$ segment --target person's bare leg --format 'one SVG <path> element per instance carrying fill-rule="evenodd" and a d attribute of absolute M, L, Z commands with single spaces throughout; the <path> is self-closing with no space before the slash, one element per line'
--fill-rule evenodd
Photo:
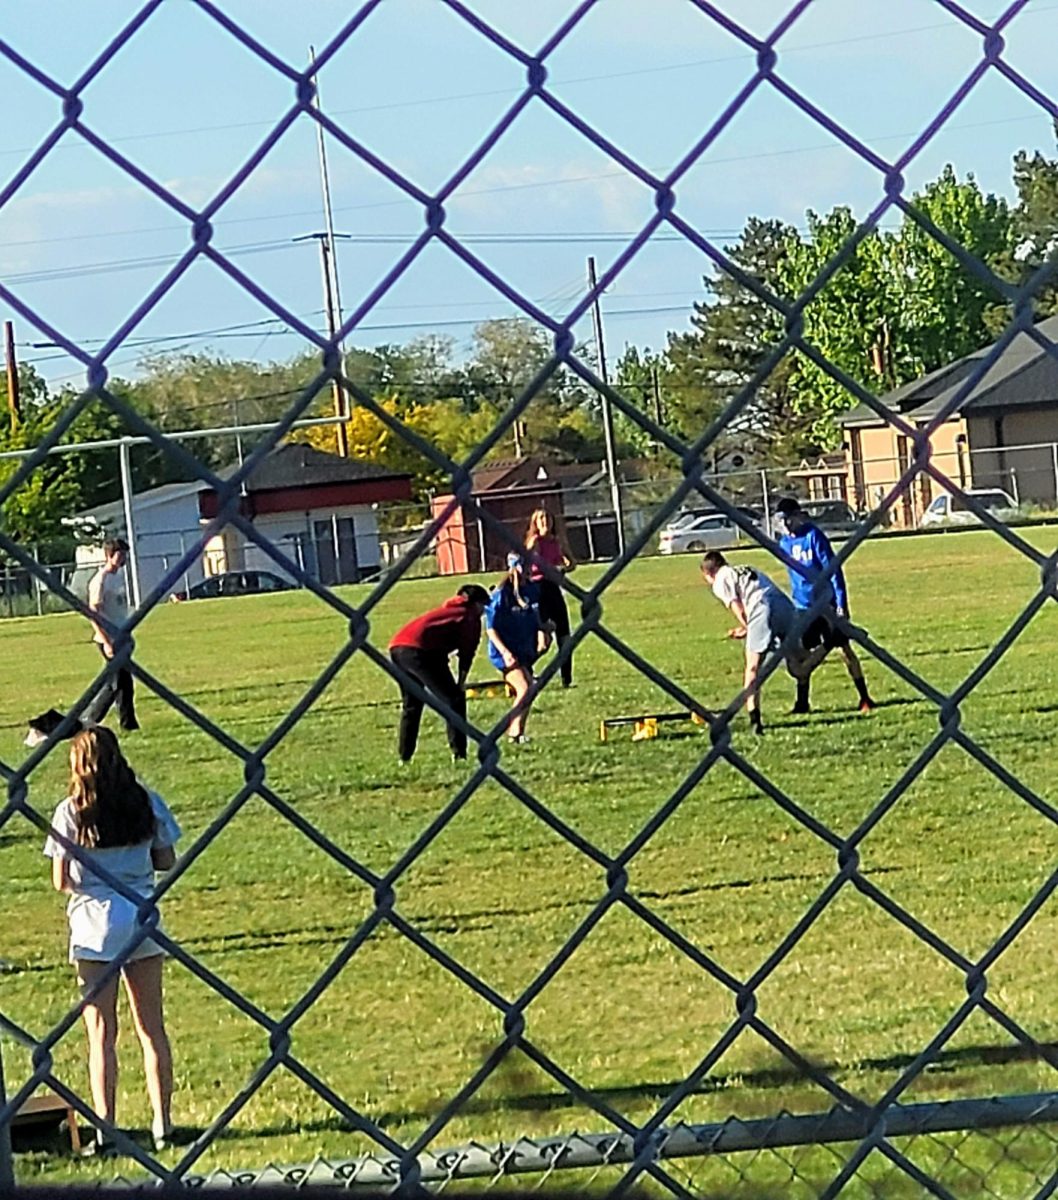
<path fill-rule="evenodd" d="M 514 690 L 514 702 L 512 706 L 514 715 L 508 727 L 508 735 L 512 738 L 523 736 L 528 714 L 528 710 L 525 704 L 525 700 L 531 685 L 531 678 L 529 674 L 524 668 L 519 666 L 505 672 L 505 678 Z"/>
<path fill-rule="evenodd" d="M 864 672 L 857 656 L 850 642 L 840 648 L 847 671 L 855 686 L 859 700 L 861 712 L 869 712 L 876 706 L 870 695 L 866 683 Z"/>
<path fill-rule="evenodd" d="M 93 1106 L 97 1114 L 114 1125 L 116 1114 L 116 1090 L 118 1071 L 116 1045 L 118 1028 L 117 1011 L 117 977 L 108 982 L 101 992 L 84 1006 L 83 1013 L 89 1052 L 89 1075 Z M 110 964 L 79 959 L 77 963 L 78 980 L 83 991 L 88 992 Z"/>
<path fill-rule="evenodd" d="M 173 1074 L 171 1049 L 164 1022 L 162 976 L 164 958 L 161 954 L 129 962 L 122 971 L 135 1025 L 142 1046 L 147 1089 L 153 1112 L 152 1130 L 156 1138 L 162 1138 L 171 1131 L 171 1100 L 173 1088 Z"/>
<path fill-rule="evenodd" d="M 762 655 L 758 652 L 750 650 L 747 645 L 745 656 L 744 687 L 746 691 L 746 698 L 745 703 L 751 727 L 758 734 L 763 732 L 760 708 L 759 688 L 756 684 Z"/>

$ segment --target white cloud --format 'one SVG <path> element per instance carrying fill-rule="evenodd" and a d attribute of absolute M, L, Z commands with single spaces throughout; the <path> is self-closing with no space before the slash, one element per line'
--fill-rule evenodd
<path fill-rule="evenodd" d="M 568 224 L 571 216 L 589 228 L 624 230 L 643 222 L 653 201 L 648 188 L 618 166 L 598 160 L 582 161 L 522 163 L 515 165 L 487 165 L 474 172 L 446 206 L 461 218 L 470 218 L 513 233 L 523 226 L 536 231 Z"/>

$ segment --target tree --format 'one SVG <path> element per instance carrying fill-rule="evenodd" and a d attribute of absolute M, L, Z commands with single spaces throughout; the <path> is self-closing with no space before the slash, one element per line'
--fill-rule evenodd
<path fill-rule="evenodd" d="M 894 348 L 895 380 L 899 383 L 977 350 L 990 340 L 988 317 L 1002 297 L 914 220 L 906 217 L 896 237 L 889 240 L 886 247 L 894 276 L 892 290 L 899 304 L 894 322 L 901 344 Z M 1003 198 L 983 194 L 971 174 L 961 183 L 949 164 L 938 178 L 913 197 L 911 204 L 960 246 L 995 271 L 1011 255 L 1014 222 L 1009 207 Z"/>
<path fill-rule="evenodd" d="M 1003 278 L 1020 286 L 1025 285 L 1041 267 L 1051 264 L 1052 272 L 1037 289 L 1034 299 L 1036 311 L 1040 319 L 1058 312 L 1058 161 L 1037 151 L 1031 155 L 1021 150 L 1014 158 L 1012 175 L 1019 200 L 1011 214 L 1010 248 L 1000 259 L 998 269 Z M 988 316 L 992 332 L 998 336 L 1009 320 L 1009 310 L 996 306 Z"/>
<path fill-rule="evenodd" d="M 908 216 L 897 234 L 869 232 L 804 309 L 804 339 L 855 382 L 875 392 L 885 392 L 987 344 L 991 338 L 987 318 L 998 297 L 982 278 Z M 971 175 L 961 183 L 950 166 L 910 202 L 936 226 L 980 261 L 995 267 L 1010 246 L 1011 224 L 1007 204 L 993 195 L 984 195 Z M 858 226 L 849 208 L 838 207 L 825 217 L 808 212 L 809 237 L 792 239 L 779 262 L 779 277 L 787 296 L 801 295 L 850 241 Z M 814 435 L 822 445 L 833 445 L 840 439 L 834 417 L 856 404 L 857 396 L 808 357 L 798 353 L 789 380 L 794 410 L 811 421 Z"/>
<path fill-rule="evenodd" d="M 781 313 L 735 276 L 719 271 L 703 280 L 709 299 L 696 303 L 691 317 L 692 333 L 670 333 L 665 355 L 665 393 L 667 416 L 684 440 L 695 441 L 726 405 L 748 385 L 785 332 Z M 790 360 L 784 357 L 757 388 L 730 431 L 714 449 L 720 450 L 729 442 L 752 443 L 761 457 L 782 460 L 802 453 L 808 440 L 805 422 L 793 409 L 789 380 Z M 742 272 L 773 294 L 781 295 L 780 262 L 799 244 L 798 231 L 776 220 L 749 219 L 737 244 L 724 248 L 727 255 Z"/>

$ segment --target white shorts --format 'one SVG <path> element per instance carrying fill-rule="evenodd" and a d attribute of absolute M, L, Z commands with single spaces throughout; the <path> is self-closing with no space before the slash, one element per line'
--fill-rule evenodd
<path fill-rule="evenodd" d="M 121 895 L 103 898 L 81 895 L 71 904 L 68 913 L 70 930 L 69 959 L 71 963 L 79 961 L 110 962 L 120 957 L 128 961 L 164 954 L 164 949 L 149 937 L 138 943 L 132 951 L 126 955 L 122 952 L 139 930 L 136 907 Z"/>
<path fill-rule="evenodd" d="M 755 607 L 753 614 L 747 620 L 746 646 L 749 651 L 762 654 L 784 638 L 790 629 L 795 613 L 792 603 L 783 593 L 775 591 L 768 595 L 767 599 Z"/>

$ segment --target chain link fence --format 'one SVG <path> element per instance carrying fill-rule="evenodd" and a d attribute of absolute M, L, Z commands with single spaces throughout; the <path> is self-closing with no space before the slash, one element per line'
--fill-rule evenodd
<path fill-rule="evenodd" d="M 194 0 L 216 38 L 230 38 L 289 86 L 290 106 L 223 188 L 200 210 L 191 207 L 94 130 L 87 88 L 162 5 L 145 3 L 78 80 L 66 85 L 0 41 L 6 63 L 53 96 L 60 118 L 0 193 L 2 208 L 64 138 L 79 138 L 185 222 L 192 243 L 99 350 L 87 352 L 0 282 L 3 304 L 81 363 L 88 382 L 51 431 L 0 488 L 0 501 L 16 495 L 89 405 L 102 404 L 216 497 L 215 511 L 147 586 L 126 625 L 112 630 L 118 654 L 68 710 L 73 719 L 112 672 L 123 668 L 238 766 L 243 781 L 200 830 L 146 902 L 66 840 L 67 853 L 137 907 L 137 933 L 87 998 L 95 995 L 150 936 L 182 971 L 244 1018 L 268 1046 L 249 1078 L 227 1081 L 216 1116 L 174 1157 L 161 1160 L 123 1130 L 104 1122 L 57 1064 L 60 1043 L 80 1022 L 83 1000 L 47 1029 L 13 1017 L 0 985 L 0 1189 L 20 1180 L 10 1134 L 30 1098 L 50 1091 L 78 1121 L 107 1133 L 123 1156 L 119 1179 L 218 1185 L 335 1183 L 419 1194 L 473 1179 L 621 1195 L 632 1189 L 675 1196 L 1050 1196 L 1058 1189 L 1056 1050 L 990 988 L 990 972 L 1047 905 L 1058 883 L 1053 868 L 982 953 L 970 956 L 909 911 L 860 861 L 864 842 L 945 748 L 957 747 L 1048 829 L 1058 823 L 1058 810 L 964 727 L 961 707 L 1055 592 L 1055 560 L 1008 526 L 931 459 L 930 433 L 955 412 L 1015 337 L 1031 338 L 1053 357 L 1057 351 L 1032 325 L 1032 296 L 1049 278 L 1049 268 L 1018 291 L 952 241 L 906 199 L 904 173 L 984 75 L 997 72 L 1054 118 L 1058 105 L 1004 60 L 1004 33 L 1027 5 L 1016 0 L 990 25 L 950 0 L 934 7 L 980 37 L 981 57 L 904 153 L 888 162 L 816 107 L 782 77 L 783 39 L 809 1 L 794 4 L 764 40 L 705 0 L 693 0 L 702 20 L 716 23 L 756 57 L 750 79 L 668 175 L 656 176 L 570 109 L 548 82 L 551 59 L 598 4 L 578 2 L 536 53 L 527 52 L 458 0 L 443 0 L 448 10 L 525 71 L 525 87 L 443 187 L 432 194 L 376 155 L 315 104 L 313 79 L 381 3 L 358 6 L 307 72 L 284 62 L 210 0 Z M 919 482 L 929 479 L 1035 569 L 1037 583 L 1029 600 L 958 687 L 940 689 L 897 652 L 846 621 L 845 634 L 936 713 L 936 730 L 870 805 L 854 830 L 839 833 L 754 764 L 735 727 L 745 694 L 712 711 L 609 627 L 610 590 L 681 508 L 712 509 L 784 567 L 799 570 L 762 524 L 709 476 L 708 452 L 783 357 L 796 350 L 909 440 L 910 458 L 845 540 L 790 638 L 824 609 L 828 582 Z M 707 726 L 695 764 L 616 853 L 566 819 L 545 788 L 529 789 L 503 750 L 509 712 L 491 724 L 465 720 L 398 671 L 372 636 L 378 608 L 425 555 L 451 515 L 461 510 L 511 550 L 521 548 L 510 527 L 472 495 L 472 474 L 559 371 L 580 377 L 681 466 L 628 531 L 626 547 L 587 586 L 556 576 L 580 616 L 571 640 L 540 673 L 532 694 L 549 689 L 567 657 L 590 640 Z M 261 529 L 239 506 L 243 486 L 340 373 L 339 344 L 429 247 L 442 245 L 554 339 L 554 356 L 464 461 L 453 462 L 349 378 L 347 394 L 446 479 L 449 497 L 392 557 L 382 579 L 354 598 L 336 592 Z M 214 244 L 214 222 L 289 127 L 311 121 L 422 208 L 423 226 L 396 265 L 347 318 L 335 338 L 322 336 L 264 290 Z M 210 264 L 319 351 L 320 372 L 231 473 L 219 476 L 108 389 L 108 361 L 138 325 L 197 262 Z M 803 334 L 803 314 L 884 215 L 898 210 L 932 236 L 1011 307 L 1009 328 L 928 426 L 911 427 L 835 366 Z M 753 380 L 687 445 L 576 357 L 573 328 L 658 231 L 673 232 L 783 315 L 786 331 Z M 773 89 L 877 172 L 883 197 L 807 291 L 791 303 L 769 293 L 681 216 L 675 194 L 681 180 L 760 88 Z M 524 110 L 541 106 L 654 194 L 655 212 L 561 320 L 549 317 L 447 229 L 445 203 Z M 345 842 L 289 801 L 269 774 L 270 757 L 353 658 L 365 660 L 465 730 L 475 749 L 473 769 L 385 871 L 372 868 Z M 340 648 L 263 739 L 250 741 L 226 729 L 146 666 L 137 641 L 146 616 L 184 579 L 213 539 L 233 531 L 265 562 L 315 596 L 347 631 Z M 465 1083 L 428 1114 L 417 1136 L 399 1141 L 366 1112 L 362 1097 L 341 1094 L 295 1050 L 295 1029 L 380 930 L 426 958 L 449 984 L 474 995 L 488 1013 L 489 1047 Z M 159 906 L 250 802 L 263 804 L 290 834 L 371 898 L 289 1002 L 273 1013 L 159 925 Z M 651 1095 L 649 1115 L 634 1120 L 536 1042 L 527 1013 L 606 917 L 615 913 L 650 933 L 726 997 L 726 1028 L 702 1046 L 685 1078 Z M 402 888 L 421 857 L 481 788 L 497 787 L 591 872 L 599 887 L 570 933 L 544 955 L 521 991 L 498 990 L 401 905 Z M 830 865 L 782 930 L 774 930 L 756 970 L 734 973 L 633 885 L 638 856 L 696 786 L 722 770 L 738 776 L 788 818 Z M 764 990 L 804 947 L 814 927 L 849 894 L 960 982 L 964 996 L 915 1053 L 890 1064 L 888 1080 L 871 1102 L 846 1085 L 836 1065 L 815 1061 L 781 1032 L 759 1001 Z M 200 1173 L 199 1165 L 279 1073 L 301 1082 L 368 1149 L 344 1159 Z M 783 1071 L 827 1101 L 813 1110 L 684 1122 L 680 1106 L 706 1088 L 729 1047 L 750 1032 L 771 1050 Z M 556 1120 L 546 1134 L 447 1146 L 446 1129 L 517 1055 L 576 1106 L 578 1129 Z M 929 1069 L 958 1063 L 951 1043 L 975 1020 L 1001 1035 L 1012 1057 L 1038 1063 L 1050 1087 L 921 1102 L 913 1097 Z M 30 778 L 60 746 L 67 722 L 17 763 L 0 763 L 6 786 L 0 833 L 50 828 L 45 810 L 30 794 Z M 81 616 L 89 615 L 66 573 L 42 566 L 25 547 L 0 534 L 4 556 Z M 778 649 L 765 660 L 764 679 L 782 664 Z M 637 1030 L 614 1031 L 615 1054 Z"/>

